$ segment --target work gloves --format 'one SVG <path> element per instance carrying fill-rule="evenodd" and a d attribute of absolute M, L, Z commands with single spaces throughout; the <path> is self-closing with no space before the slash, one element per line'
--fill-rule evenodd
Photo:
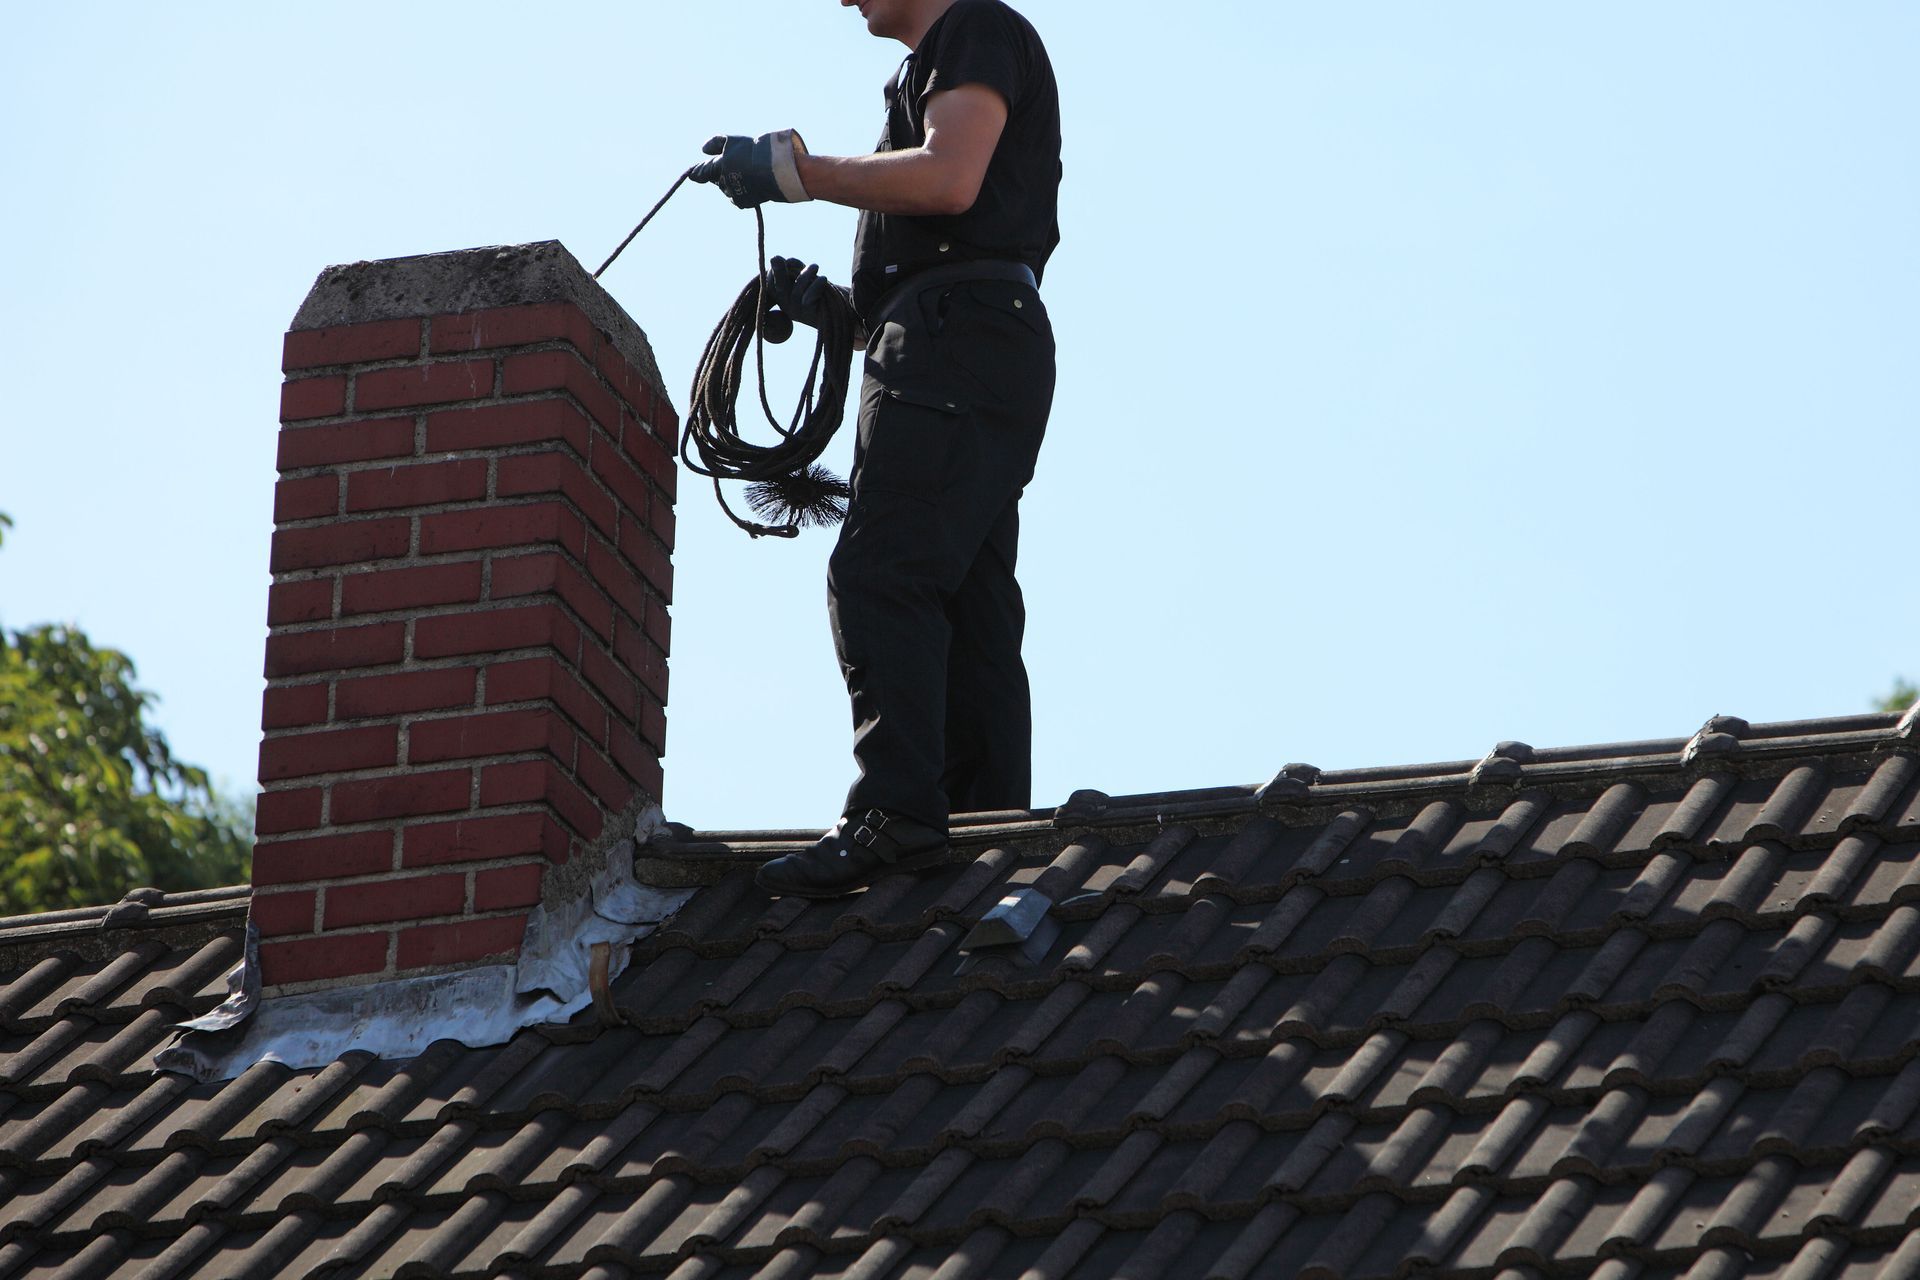
<path fill-rule="evenodd" d="M 833 287 L 820 276 L 816 265 L 803 265 L 799 259 L 774 256 L 769 261 L 768 297 L 777 307 L 795 322 L 819 328 L 823 319 L 826 293 Z"/>
<path fill-rule="evenodd" d="M 800 202 L 811 199 L 799 177 L 795 156 L 796 145 L 804 152 L 804 141 L 790 128 L 752 138 L 740 135 L 717 135 L 703 145 L 703 153 L 716 158 L 696 164 L 688 173 L 695 182 L 716 184 L 738 208 L 754 208 L 767 201 Z"/>

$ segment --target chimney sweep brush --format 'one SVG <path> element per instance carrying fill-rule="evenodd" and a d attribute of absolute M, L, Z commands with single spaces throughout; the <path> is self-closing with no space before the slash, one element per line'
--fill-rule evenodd
<path fill-rule="evenodd" d="M 816 462 L 843 419 L 858 320 L 847 297 L 838 289 L 825 290 L 824 310 L 806 380 L 789 424 L 782 426 L 771 409 L 766 390 L 764 343 L 783 343 L 792 333 L 793 321 L 769 301 L 764 214 L 755 207 L 759 274 L 748 282 L 710 336 L 694 378 L 679 452 L 688 469 L 713 480 L 716 497 L 729 519 L 752 536 L 794 537 L 802 527 L 835 525 L 845 518 L 850 487 Z M 782 438 L 772 445 L 752 444 L 741 437 L 735 413 L 749 347 L 753 352 L 759 404 L 767 421 Z M 593 275 L 596 281 L 688 178 L 683 173 Z M 731 508 L 721 487 L 721 480 L 747 481 L 746 503 L 765 523 L 744 519 Z"/>

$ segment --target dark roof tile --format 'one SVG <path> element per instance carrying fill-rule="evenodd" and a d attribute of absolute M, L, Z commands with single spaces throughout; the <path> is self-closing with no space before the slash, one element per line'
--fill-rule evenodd
<path fill-rule="evenodd" d="M 110 1005 L 114 1010 L 160 1007 L 196 1013 L 219 1003 L 227 995 L 226 975 L 242 957 L 241 941 L 229 932 L 216 936 L 197 948 L 177 948 L 160 957 L 139 979 L 117 994 Z"/>
<path fill-rule="evenodd" d="M 1882 1180 L 1878 1191 L 1851 1225 L 1858 1231 L 1903 1230 L 1911 1228 L 1920 1222 L 1920 1157 L 1902 1154 Z"/>
<path fill-rule="evenodd" d="M 843 1275 L 876 1277 L 1040 1267 L 1046 1275 L 1397 1276 L 1413 1265 L 1521 1280 L 1568 1274 L 1790 1271 L 1793 1258 L 1865 1277 L 1900 1263 L 1920 1134 L 1920 840 L 1920 768 L 1909 754 L 1868 755 L 1878 720 L 1802 733 L 1747 727 L 1683 774 L 1674 743 L 1511 756 L 1508 774 L 1470 786 L 1459 769 L 1321 774 L 1254 801 L 1250 789 L 1115 799 L 1066 823 L 955 829 L 973 858 L 839 902 L 772 901 L 732 873 L 643 945 L 613 989 L 626 1025 L 599 1027 L 590 1015 L 480 1051 L 444 1042 L 409 1064 L 350 1055 L 320 1072 L 264 1067 L 220 1086 L 146 1076 L 144 1062 L 173 1019 L 220 999 L 238 932 L 171 942 L 156 933 L 97 963 L 63 951 L 26 957 L 0 999 L 0 1248 L 33 1275 L 51 1267 L 274 1275 L 336 1264 L 341 1275 Z M 957 949 L 974 921 L 1020 886 L 1048 895 L 1061 935 L 1035 965 Z"/>

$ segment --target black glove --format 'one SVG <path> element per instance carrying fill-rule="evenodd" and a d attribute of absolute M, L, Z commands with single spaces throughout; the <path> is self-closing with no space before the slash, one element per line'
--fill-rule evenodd
<path fill-rule="evenodd" d="M 799 202 L 811 199 L 799 177 L 795 156 L 796 143 L 804 151 L 804 141 L 790 128 L 752 138 L 739 135 L 716 135 L 703 145 L 703 153 L 717 158 L 696 164 L 688 175 L 696 182 L 716 184 L 738 208 L 752 208 L 768 201 Z"/>
<path fill-rule="evenodd" d="M 817 265 L 803 265 L 800 260 L 775 256 L 769 260 L 768 298 L 783 312 L 795 322 L 818 328 L 823 321 L 826 293 L 833 287 L 819 274 Z"/>

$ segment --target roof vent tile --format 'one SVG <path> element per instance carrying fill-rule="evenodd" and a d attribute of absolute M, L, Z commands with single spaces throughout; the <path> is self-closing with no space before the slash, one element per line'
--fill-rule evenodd
<path fill-rule="evenodd" d="M 1057 808 L 1053 816 L 1053 824 L 1058 827 L 1091 820 L 1100 817 L 1111 808 L 1112 800 L 1107 793 L 1094 789 L 1077 789 L 1071 793 L 1067 801 Z"/>
<path fill-rule="evenodd" d="M 1739 750 L 1740 740 L 1751 730 L 1748 722 L 1737 717 L 1715 715 L 1688 741 L 1681 753 L 1681 765 L 1691 765 L 1703 758 L 1729 754 Z"/>
<path fill-rule="evenodd" d="M 1049 896 L 1032 887 L 1024 887 L 1006 895 L 988 911 L 959 944 L 958 950 L 968 957 L 958 972 L 967 973 L 976 961 L 988 955 L 1006 956 L 1024 969 L 1036 966 L 1060 935 L 1060 925 L 1048 915 L 1054 904 Z"/>
<path fill-rule="evenodd" d="M 1516 741 L 1502 741 L 1474 766 L 1467 777 L 1469 787 L 1500 783 L 1515 783 L 1521 778 L 1523 766 L 1534 761 L 1534 750 L 1529 744 Z"/>
<path fill-rule="evenodd" d="M 1255 799 L 1257 804 L 1264 805 L 1280 801 L 1303 798 L 1309 794 L 1311 787 L 1319 782 L 1322 772 L 1318 767 L 1308 764 L 1295 762 L 1284 765 L 1279 772 L 1256 792 Z"/>

